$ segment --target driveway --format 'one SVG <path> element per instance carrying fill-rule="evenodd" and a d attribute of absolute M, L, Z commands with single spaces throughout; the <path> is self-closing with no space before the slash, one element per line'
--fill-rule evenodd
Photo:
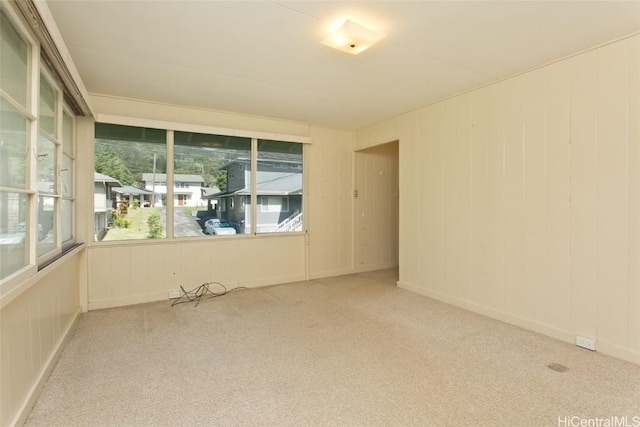
<path fill-rule="evenodd" d="M 204 235 L 202 227 L 198 222 L 199 218 L 191 215 L 186 215 L 184 207 L 174 207 L 174 237 L 187 237 L 202 236 Z M 158 208 L 162 221 L 166 228 L 166 207 Z"/>

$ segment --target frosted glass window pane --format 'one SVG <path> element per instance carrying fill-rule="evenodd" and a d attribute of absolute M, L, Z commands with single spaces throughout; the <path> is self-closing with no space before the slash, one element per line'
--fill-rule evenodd
<path fill-rule="evenodd" d="M 41 134 L 38 142 L 37 165 L 37 191 L 40 193 L 55 193 L 55 144 L 46 137 Z"/>
<path fill-rule="evenodd" d="M 55 213 L 55 207 L 56 199 L 49 197 L 39 197 L 38 210 L 37 241 L 37 255 L 40 256 L 45 254 L 55 249 L 56 241 L 56 231 L 55 226 L 56 222 Z"/>
<path fill-rule="evenodd" d="M 22 189 L 26 188 L 27 176 L 27 162 L 26 164 L 28 121 L 21 114 L 4 100 L 0 100 L 0 186 L 18 188 Z"/>
<path fill-rule="evenodd" d="M 0 193 L 0 281 L 24 267 L 28 264 L 28 252 L 26 242 L 28 239 L 26 236 L 28 230 L 25 225 L 25 220 L 28 216 L 28 205 L 26 202 L 26 195 L 15 193 Z"/>
<path fill-rule="evenodd" d="M 55 129 L 56 93 L 48 82 L 43 78 L 41 78 L 40 83 L 39 121 L 39 128 L 53 136 L 55 136 Z"/>
<path fill-rule="evenodd" d="M 15 100 L 27 109 L 27 99 L 28 63 L 29 47 L 27 43 L 21 38 L 9 19 L 1 10 L 0 13 L 0 87 Z"/>

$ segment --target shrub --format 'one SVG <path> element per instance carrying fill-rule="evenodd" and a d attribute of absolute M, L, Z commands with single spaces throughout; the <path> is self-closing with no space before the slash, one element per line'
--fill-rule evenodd
<path fill-rule="evenodd" d="M 112 219 L 111 226 L 117 228 L 130 228 L 131 226 L 131 220 L 126 219 L 126 213 L 123 214 L 121 210 L 115 210 L 112 214 Z"/>
<path fill-rule="evenodd" d="M 149 231 L 148 238 L 161 238 L 164 230 L 162 222 L 160 216 L 158 212 L 153 212 L 147 221 Z"/>

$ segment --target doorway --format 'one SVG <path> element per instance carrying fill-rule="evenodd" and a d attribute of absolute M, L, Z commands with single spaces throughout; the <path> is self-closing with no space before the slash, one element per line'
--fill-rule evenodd
<path fill-rule="evenodd" d="M 399 145 L 396 141 L 355 152 L 354 207 L 354 261 L 356 271 L 365 271 L 399 267 Z"/>

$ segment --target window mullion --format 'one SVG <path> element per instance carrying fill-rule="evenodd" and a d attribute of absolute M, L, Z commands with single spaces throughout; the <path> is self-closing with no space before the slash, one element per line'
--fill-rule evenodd
<path fill-rule="evenodd" d="M 166 156 L 167 160 L 166 173 L 166 187 L 167 191 L 166 196 L 166 234 L 167 238 L 174 237 L 174 204 L 173 200 L 174 196 L 174 158 L 174 130 L 167 130 L 166 135 Z"/>
<path fill-rule="evenodd" d="M 257 182 L 258 160 L 257 162 L 258 154 L 258 142 L 257 138 L 252 138 L 251 143 L 251 212 L 251 226 L 252 234 L 257 235 L 257 219 L 258 215 L 257 200 Z"/>
<path fill-rule="evenodd" d="M 27 187 L 30 191 L 28 202 L 29 209 L 25 227 L 36 231 L 28 233 L 28 239 L 24 239 L 28 244 L 28 264 L 36 264 L 37 255 L 37 226 L 38 222 L 37 215 L 38 200 L 37 181 L 37 145 L 39 132 L 38 123 L 38 116 L 40 84 L 40 51 L 39 46 L 34 45 L 31 50 L 28 67 L 30 75 L 29 94 L 28 108 L 31 116 L 29 123 L 28 149 L 27 151 L 28 161 L 27 159 L 29 173 Z"/>

